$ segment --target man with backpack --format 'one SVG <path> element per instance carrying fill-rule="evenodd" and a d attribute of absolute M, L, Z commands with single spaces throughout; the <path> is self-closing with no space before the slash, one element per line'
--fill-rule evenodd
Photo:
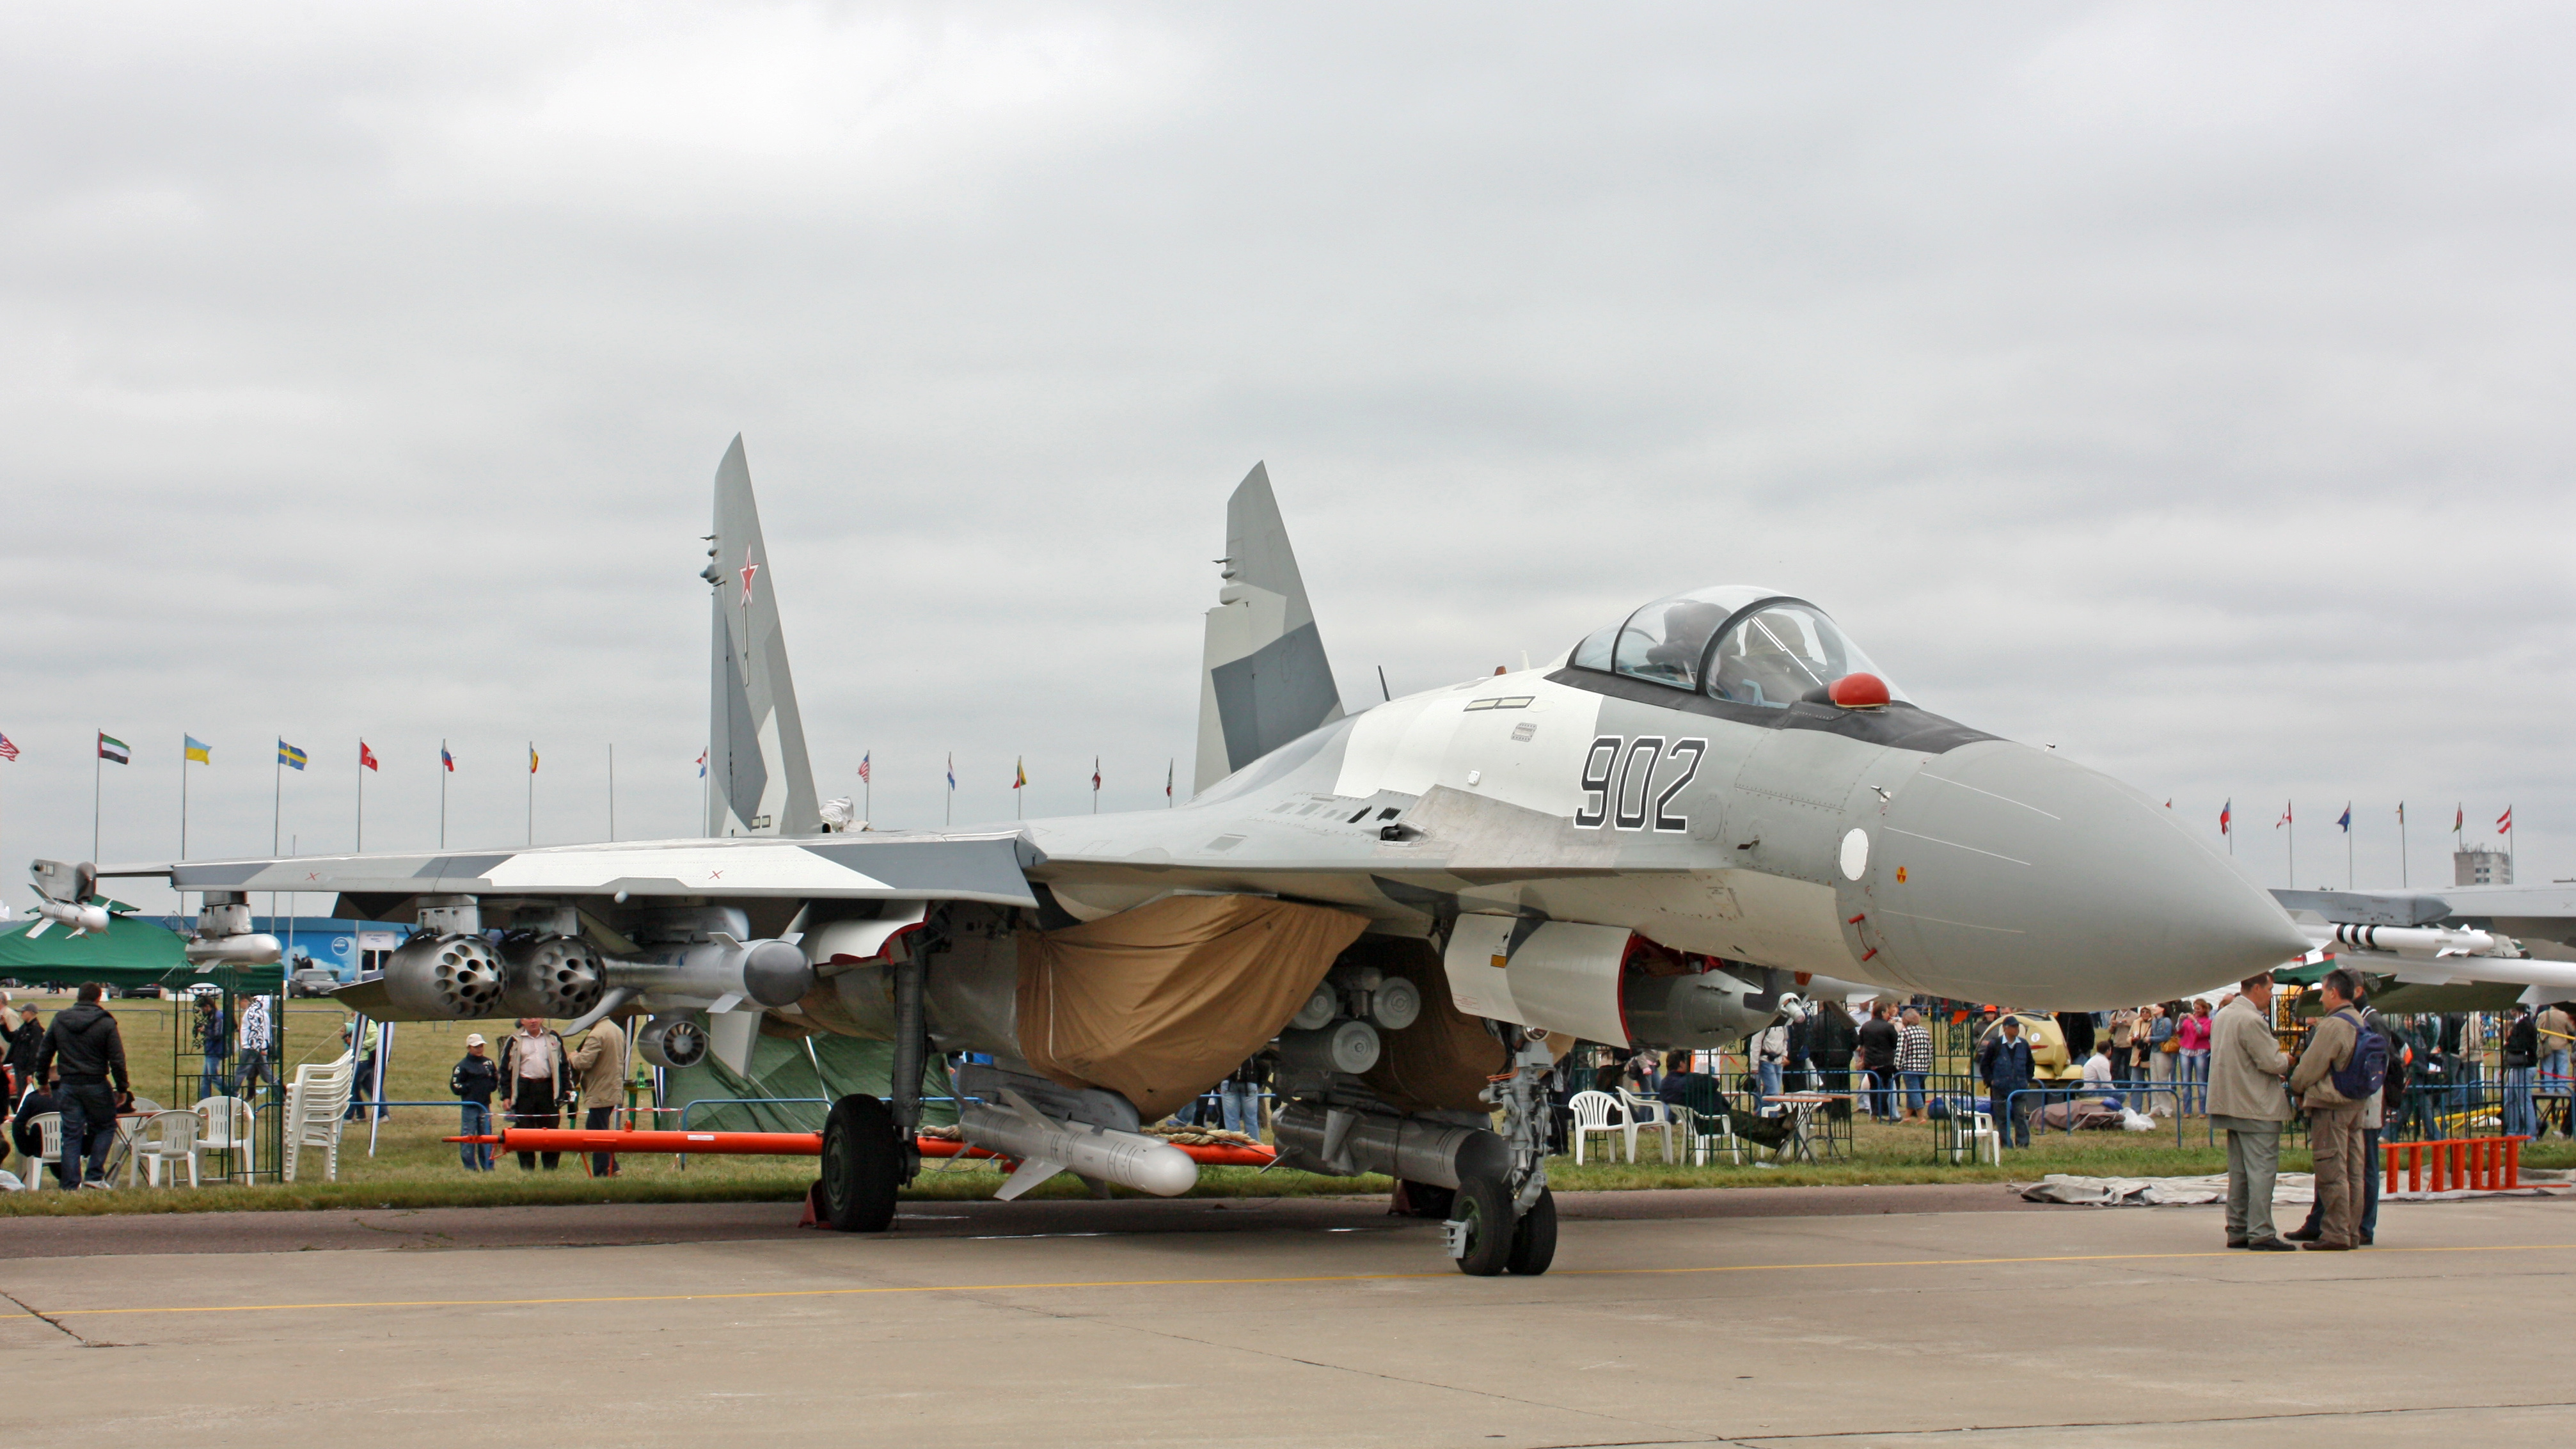
<path fill-rule="evenodd" d="M 2361 1119 L 2366 1101 L 2380 1091 L 2386 1067 L 2385 1037 L 2365 1029 L 2353 1002 L 2360 993 L 2358 979 L 2346 968 L 2329 971 L 2321 984 L 2324 1009 L 2287 1082 L 2308 1118 L 2320 1223 L 2318 1239 L 2305 1245 L 2311 1251 L 2347 1251 L 2359 1246 L 2363 1182 Z"/>
<path fill-rule="evenodd" d="M 2403 1064 L 2407 1048 L 2367 1001 L 2365 991 L 2353 1004 L 2361 1019 L 2364 1035 L 2378 1034 L 2388 1055 L 2381 1089 L 2363 1103 L 2360 1121 L 2362 1184 L 2358 1242 L 2365 1247 L 2374 1245 L 2382 1175 L 2381 1141 L 2387 1112 L 2384 1105 L 2393 1092 L 2402 1102 L 2405 1078 Z M 2289 1240 L 2303 1243 L 2317 1240 L 2322 1234 L 2322 1202 L 2313 1198 L 2303 1228 L 2284 1235 Z"/>

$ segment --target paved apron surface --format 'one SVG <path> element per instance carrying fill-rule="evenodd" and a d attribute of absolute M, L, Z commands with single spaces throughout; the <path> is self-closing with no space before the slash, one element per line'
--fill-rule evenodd
<path fill-rule="evenodd" d="M 2019 1210 L 2000 1188 L 1603 1193 L 1569 1199 L 1557 1270 L 1540 1279 L 1467 1279 L 1445 1265 L 1435 1224 L 1385 1218 L 1377 1202 L 907 1204 L 901 1233 L 873 1240 L 796 1231 L 776 1204 L 0 1221 L 0 1363 L 45 1403 L 76 1392 L 83 1433 L 113 1443 L 243 1444 L 707 1445 L 755 1435 L 762 1444 L 1548 1446 L 1737 1443 L 2357 1446 L 2555 1441 L 2576 1393 L 2557 1386 L 2576 1319 L 2576 1203 L 2517 1200 L 2384 1207 L 2381 1250 L 2345 1254 L 2225 1253 L 2214 1210 Z M 2426 1323 L 2495 1325 L 2495 1332 L 2406 1330 Z M 555 1246 L 576 1228 L 611 1246 Z"/>

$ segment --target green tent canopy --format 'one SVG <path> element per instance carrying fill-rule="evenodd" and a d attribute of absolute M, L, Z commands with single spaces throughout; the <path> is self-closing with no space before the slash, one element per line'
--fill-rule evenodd
<path fill-rule="evenodd" d="M 763 1035 L 756 1038 L 747 1074 L 737 1074 L 710 1055 L 696 1067 L 669 1072 L 665 1079 L 665 1105 L 678 1108 L 702 1099 L 709 1104 L 690 1113 L 686 1125 L 698 1131 L 820 1131 L 828 1108 L 822 1102 L 783 1103 L 775 1099 L 836 1098 L 853 1092 L 888 1097 L 893 1053 L 891 1043 L 824 1034 L 801 1039 Z M 925 1064 L 922 1092 L 927 1097 L 945 1097 L 949 1090 L 939 1057 L 933 1053 Z M 925 1101 L 924 1124 L 942 1125 L 955 1121 L 953 1103 Z M 682 1124 L 676 1114 L 659 1125 L 675 1129 Z M 756 1103 L 724 1101 L 744 1098 L 767 1099 Z"/>
<path fill-rule="evenodd" d="M 179 989 L 201 983 L 216 985 L 237 994 L 266 994 L 280 989 L 283 980 L 282 965 L 194 967 L 185 959 L 185 941 L 169 930 L 128 915 L 111 915 L 107 930 L 78 935 L 60 924 L 52 925 L 40 935 L 30 935 L 43 921 L 17 922 L 0 931 L 0 977 L 33 985 L 70 986 L 93 982 L 114 988 L 157 986 Z"/>

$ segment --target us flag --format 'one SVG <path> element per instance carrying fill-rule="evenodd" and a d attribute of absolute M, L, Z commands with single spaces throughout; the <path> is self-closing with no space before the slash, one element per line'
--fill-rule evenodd
<path fill-rule="evenodd" d="M 19 748 L 3 734 L 0 734 L 0 760 L 14 761 L 19 758 Z"/>

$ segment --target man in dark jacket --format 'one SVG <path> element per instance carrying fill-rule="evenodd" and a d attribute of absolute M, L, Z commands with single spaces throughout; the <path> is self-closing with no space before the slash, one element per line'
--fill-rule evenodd
<path fill-rule="evenodd" d="M 19 1010 L 17 1026 L 3 1034 L 7 1043 L 6 1066 L 12 1099 L 23 1097 L 40 1083 L 34 1071 L 46 1030 L 34 1006 L 30 1005 Z"/>
<path fill-rule="evenodd" d="M 105 1165 L 113 1141 L 120 1100 L 131 1100 L 130 1078 L 116 1018 L 99 1006 L 103 988 L 96 984 L 81 985 L 75 1004 L 58 1013 L 43 1040 L 35 1070 L 40 1080 L 58 1074 L 62 1085 L 57 1095 L 62 1131 L 62 1153 L 57 1175 L 64 1187 L 110 1188 Z"/>
<path fill-rule="evenodd" d="M 1989 1089 L 1989 1106 L 2000 1143 L 2026 1149 L 2030 1143 L 2027 1119 L 2012 1095 L 2031 1086 L 2035 1069 L 2030 1046 L 2021 1034 L 2021 1022 L 2008 1014 L 1980 1052 L 1979 1074 Z"/>
<path fill-rule="evenodd" d="M 1822 1005 L 1814 1021 L 1813 1047 L 1814 1059 L 1823 1079 L 1821 1090 L 1828 1093 L 1848 1093 L 1851 1089 L 1849 1069 L 1856 1046 L 1857 1027 L 1841 1002 L 1829 1001 Z M 1848 1096 L 1839 1096 L 1827 1105 L 1826 1116 L 1829 1121 L 1846 1121 L 1852 1115 Z"/>
<path fill-rule="evenodd" d="M 2512 1023 L 2505 1033 L 2500 1064 L 2503 1076 L 2502 1127 L 2505 1135 L 2529 1138 L 2537 1136 L 2534 1106 L 2534 1076 L 2539 1054 L 2539 1041 L 2536 1024 L 2527 1005 L 2516 1004 Z"/>
<path fill-rule="evenodd" d="M 1883 1003 L 1872 1003 L 1867 1020 L 1857 1029 L 1856 1044 L 1859 1065 L 1868 1076 L 1868 1099 L 1873 1117 L 1891 1122 L 1896 1117 L 1894 1085 L 1899 1033 L 1894 1023 L 1888 1019 L 1889 1008 Z"/>
<path fill-rule="evenodd" d="M 479 1033 L 467 1034 L 464 1055 L 451 1070 L 450 1092 L 461 1100 L 461 1135 L 466 1136 L 487 1136 L 493 1134 L 492 1099 L 500 1084 L 499 1066 L 486 1055 L 487 1040 Z M 460 1160 L 468 1171 L 491 1171 L 495 1166 L 496 1150 L 491 1143 L 460 1142 Z"/>

